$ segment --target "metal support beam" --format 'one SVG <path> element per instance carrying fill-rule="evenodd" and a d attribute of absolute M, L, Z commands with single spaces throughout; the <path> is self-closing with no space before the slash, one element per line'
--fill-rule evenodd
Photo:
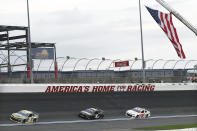
<path fill-rule="evenodd" d="M 23 39 L 27 37 L 26 35 L 18 35 L 20 36 L 16 36 L 8 37 L 10 36 L 6 37 L 0 38 L 0 41 L 6 41 L 9 37 L 9 41 L 10 40 Z M 7 32 L 8 32 L 8 31 L 7 30 Z"/>

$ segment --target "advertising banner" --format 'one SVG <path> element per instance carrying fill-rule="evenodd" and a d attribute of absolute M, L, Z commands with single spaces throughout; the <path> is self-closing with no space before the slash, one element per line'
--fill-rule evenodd
<path fill-rule="evenodd" d="M 124 84 L 0 84 L 0 93 L 34 93 L 38 92 L 47 93 L 78 93 L 87 92 L 92 93 L 111 92 L 146 92 L 165 91 L 178 91 L 193 90 L 197 90 L 197 83 L 187 83 L 189 84 L 181 83 L 126 83 Z"/>
<path fill-rule="evenodd" d="M 32 48 L 31 51 L 31 55 L 32 59 L 54 59 L 54 49 L 52 48 Z"/>
<path fill-rule="evenodd" d="M 136 92 L 141 91 L 150 92 L 155 90 L 155 85 L 151 84 L 143 85 L 134 85 L 136 84 L 130 85 L 117 85 L 113 84 L 101 85 L 92 84 L 90 85 L 52 85 L 50 86 L 49 84 L 45 91 L 45 93 L 63 92 L 76 92 L 74 93 L 83 92 L 114 92 L 122 91 L 125 92 Z"/>
<path fill-rule="evenodd" d="M 115 62 L 115 67 L 122 67 L 129 66 L 129 61 L 118 61 L 120 62 Z"/>

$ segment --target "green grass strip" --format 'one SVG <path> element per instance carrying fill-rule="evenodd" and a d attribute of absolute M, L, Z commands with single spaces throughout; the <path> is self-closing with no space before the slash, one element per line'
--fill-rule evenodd
<path fill-rule="evenodd" d="M 165 130 L 180 129 L 189 128 L 193 128 L 197 127 L 197 123 L 195 124 L 184 124 L 172 125 L 160 126 L 146 127 L 138 128 L 134 128 L 137 130 Z"/>

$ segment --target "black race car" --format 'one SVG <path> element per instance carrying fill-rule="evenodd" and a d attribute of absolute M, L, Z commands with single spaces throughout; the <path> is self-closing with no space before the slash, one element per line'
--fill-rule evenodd
<path fill-rule="evenodd" d="M 104 117 L 103 110 L 95 108 L 89 108 L 81 111 L 80 112 L 78 115 L 80 117 L 84 119 L 102 119 Z"/>

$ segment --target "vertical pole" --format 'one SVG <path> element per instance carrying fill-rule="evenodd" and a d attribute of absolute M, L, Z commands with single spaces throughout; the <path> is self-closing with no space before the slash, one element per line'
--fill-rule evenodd
<path fill-rule="evenodd" d="M 27 55 L 27 63 L 26 68 L 27 66 L 26 70 L 27 68 L 27 78 L 29 79 L 31 76 L 30 67 L 29 60 L 30 62 L 29 53 L 29 45 L 28 40 L 29 42 L 28 38 L 29 40 L 28 35 L 28 28 L 26 28 L 26 40 L 27 46 L 26 50 L 27 54 L 26 57 Z"/>
<path fill-rule="evenodd" d="M 0 65 L 0 81 L 1 79 L 1 63 Z"/>
<path fill-rule="evenodd" d="M 143 82 L 145 82 L 145 65 L 144 56 L 143 43 L 143 37 L 142 28 L 142 24 L 141 11 L 141 4 L 140 0 L 139 1 L 139 7 L 140 21 L 140 25 L 141 39 L 141 45 L 142 59 L 142 63 L 143 77 Z"/>
<path fill-rule="evenodd" d="M 10 58 L 10 49 L 9 36 L 9 31 L 7 31 L 7 37 L 8 51 L 8 66 L 7 64 L 8 68 L 8 74 L 10 77 L 11 73 L 11 69 Z"/>
<path fill-rule="evenodd" d="M 28 40 L 28 55 L 29 59 L 27 60 L 29 60 L 27 64 L 28 66 L 27 67 L 27 71 L 29 68 L 30 71 L 31 83 L 33 83 L 33 77 L 32 66 L 31 51 L 31 38 L 30 27 L 30 23 L 29 8 L 29 0 L 27 0 L 27 10 L 28 24 L 27 34 Z"/>
<path fill-rule="evenodd" d="M 54 44 L 54 55 L 55 55 L 54 57 L 55 61 L 54 59 L 54 64 L 55 66 L 54 65 L 55 71 L 55 77 L 57 80 L 58 76 L 58 68 L 56 54 L 56 48 Z"/>
<path fill-rule="evenodd" d="M 155 0 L 160 4 L 166 9 L 170 12 L 178 19 L 186 26 L 194 33 L 195 33 L 196 36 L 197 34 L 197 29 L 183 17 L 176 11 L 171 7 L 163 0 Z"/>

